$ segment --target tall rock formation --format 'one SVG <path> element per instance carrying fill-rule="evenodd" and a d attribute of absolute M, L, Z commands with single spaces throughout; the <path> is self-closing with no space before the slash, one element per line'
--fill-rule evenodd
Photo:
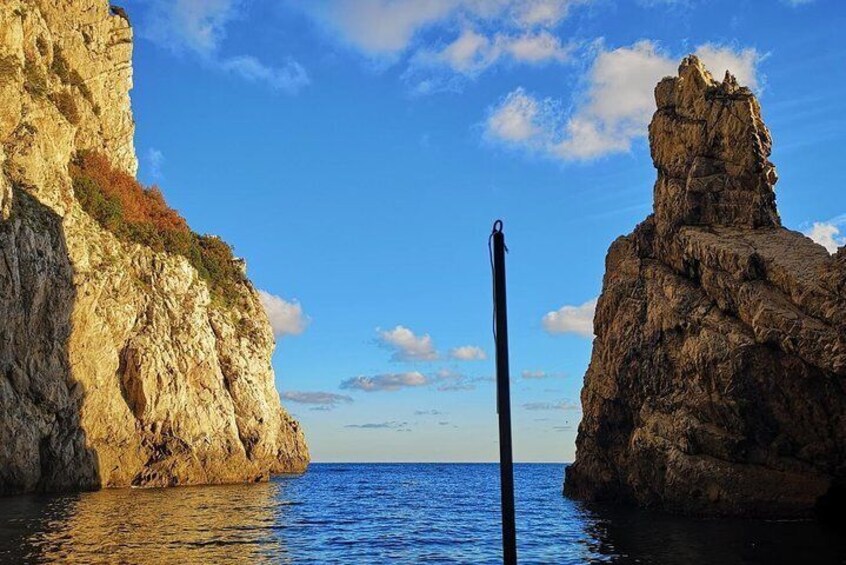
<path fill-rule="evenodd" d="M 578 432 L 576 461 L 567 469 L 564 492 L 579 499 L 616 501 L 696 514 L 784 516 L 810 514 L 818 505 L 842 500 L 846 468 L 846 248 L 833 256 L 806 237 L 781 227 L 773 190 L 777 177 L 769 156 L 772 142 L 754 95 L 728 75 L 722 83 L 715 81 L 694 56 L 683 60 L 677 77 L 663 79 L 654 90 L 658 107 L 650 127 L 650 145 L 658 177 L 654 190 L 654 212 L 629 235 L 616 240 L 609 249 L 603 286 L 594 321 L 596 337 L 582 395 L 583 419 Z"/>
<path fill-rule="evenodd" d="M 274 473 L 304 471 L 309 456 L 299 425 L 281 408 L 271 366 L 273 334 L 254 288 L 245 280 L 236 284 L 236 299 L 226 306 L 212 299 L 208 285 L 185 258 L 120 240 L 83 211 L 72 184 L 69 163 L 79 151 L 94 151 L 107 157 L 114 167 L 134 176 L 137 166 L 133 143 L 134 125 L 130 107 L 132 32 L 125 13 L 102 0 L 4 0 L 0 5 L 0 493 L 128 486 L 155 486 L 261 480 Z"/>

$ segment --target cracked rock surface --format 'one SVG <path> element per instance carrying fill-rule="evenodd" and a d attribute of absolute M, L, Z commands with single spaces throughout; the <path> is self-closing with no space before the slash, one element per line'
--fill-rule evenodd
<path fill-rule="evenodd" d="M 130 106 L 132 30 L 124 12 L 101 0 L 4 0 L 0 5 L 0 494 L 132 486 L 163 486 L 264 480 L 274 473 L 302 472 L 310 459 L 300 425 L 281 407 L 271 365 L 274 337 L 255 289 L 248 283 L 241 285 L 233 307 L 213 302 L 208 287 L 185 258 L 119 241 L 84 212 L 75 198 L 67 166 L 74 154 L 85 149 L 100 152 L 122 171 L 135 175 L 137 164 L 133 143 L 134 124 Z"/>
<path fill-rule="evenodd" d="M 781 227 L 773 189 L 778 177 L 769 158 L 772 143 L 754 94 L 729 75 L 721 82 L 715 81 L 695 57 L 687 57 L 680 66 L 678 76 L 662 80 L 655 89 L 657 109 L 649 129 L 652 155 L 658 175 L 654 190 L 654 212 L 629 235 L 617 239 L 608 251 L 603 287 L 594 320 L 596 338 L 582 393 L 583 419 L 578 431 L 576 461 L 567 469 L 564 493 L 580 499 L 622 502 L 692 514 L 758 516 L 805 516 L 842 493 L 846 471 L 846 247 L 833 256 L 803 235 Z"/>

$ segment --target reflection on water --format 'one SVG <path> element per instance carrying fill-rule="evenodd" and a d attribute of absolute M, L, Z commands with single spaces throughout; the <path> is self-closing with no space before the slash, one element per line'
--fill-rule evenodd
<path fill-rule="evenodd" d="M 496 465 L 314 465 L 305 476 L 280 478 L 269 484 L 183 488 L 167 490 L 122 490 L 54 497 L 31 496 L 0 499 L 0 562 L 143 563 L 499 563 L 498 478 Z M 519 553 L 523 564 L 642 563 L 671 564 L 846 563 L 846 544 L 837 533 L 813 522 L 699 521 L 642 512 L 587 507 L 560 496 L 561 465 L 518 465 L 516 472 Z"/>
<path fill-rule="evenodd" d="M 26 497 L 4 500 L 1 515 L 5 526 L 0 532 L 0 559 L 11 561 L 25 559 L 34 562 L 93 562 L 153 563 L 160 562 L 187 563 L 197 562 L 211 563 L 240 561 L 259 562 L 271 557 L 284 562 L 287 552 L 283 537 L 275 535 L 276 518 L 285 502 L 277 495 L 281 489 L 279 482 L 265 484 L 146 490 L 118 490 L 50 498 Z"/>

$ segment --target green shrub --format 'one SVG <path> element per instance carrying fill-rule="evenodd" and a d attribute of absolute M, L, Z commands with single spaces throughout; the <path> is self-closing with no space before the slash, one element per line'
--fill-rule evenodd
<path fill-rule="evenodd" d="M 145 188 L 133 177 L 114 168 L 105 157 L 96 153 L 87 152 L 77 156 L 71 163 L 70 168 L 75 194 L 83 209 L 102 226 L 123 241 L 144 245 L 158 252 L 165 252 L 185 257 L 209 285 L 215 303 L 224 307 L 233 306 L 240 295 L 239 287 L 245 283 L 245 277 L 236 263 L 230 246 L 216 236 L 200 235 L 191 231 L 184 219 L 167 205 L 158 187 Z"/>

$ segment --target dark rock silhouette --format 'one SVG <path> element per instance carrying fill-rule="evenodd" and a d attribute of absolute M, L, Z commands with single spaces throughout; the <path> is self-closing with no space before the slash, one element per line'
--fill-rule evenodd
<path fill-rule="evenodd" d="M 715 81 L 694 56 L 683 60 L 677 77 L 663 79 L 654 90 L 658 108 L 650 126 L 650 145 L 658 176 L 654 191 L 654 212 L 631 234 L 613 242 L 606 260 L 606 271 L 594 321 L 596 337 L 582 395 L 584 416 L 578 432 L 576 462 L 566 470 L 565 494 L 585 500 L 608 500 L 695 514 L 786 516 L 811 514 L 819 504 L 838 505 L 846 466 L 846 249 L 834 256 L 804 236 L 781 227 L 775 204 L 776 171 L 768 159 L 772 143 L 755 96 L 728 74 L 722 83 Z"/>

